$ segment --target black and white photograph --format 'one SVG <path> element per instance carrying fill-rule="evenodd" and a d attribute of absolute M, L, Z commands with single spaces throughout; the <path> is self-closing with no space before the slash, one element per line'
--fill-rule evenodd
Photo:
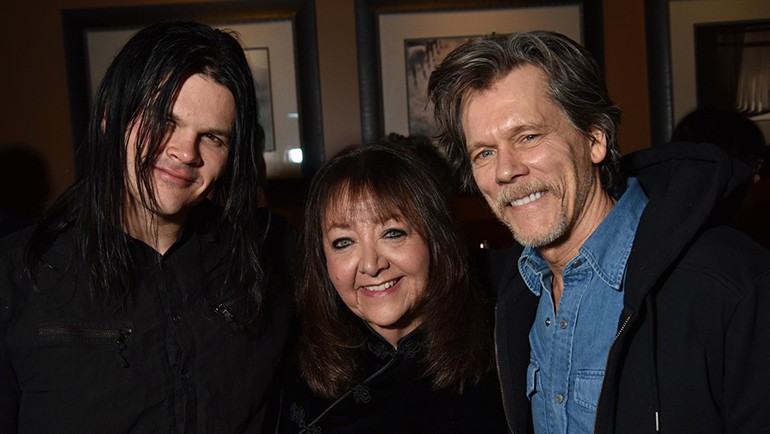
<path fill-rule="evenodd" d="M 426 92 L 428 77 L 438 63 L 453 49 L 469 39 L 494 32 L 500 34 L 537 29 L 553 30 L 585 43 L 583 26 L 580 2 L 554 2 L 526 7 L 511 7 L 510 3 L 498 1 L 488 3 L 495 7 L 452 9 L 448 4 L 442 9 L 442 2 L 432 3 L 423 10 L 410 6 L 390 7 L 384 2 L 372 2 L 357 0 L 356 5 L 357 11 L 358 55 L 362 106 L 362 135 L 365 141 L 390 133 L 431 136 L 433 132 L 432 107 L 428 104 Z"/>
<path fill-rule="evenodd" d="M 699 107 L 705 107 L 736 110 L 756 122 L 770 122 L 770 20 L 723 24 L 723 23 L 699 25 L 695 27 L 697 102 Z"/>
<path fill-rule="evenodd" d="M 431 73 L 435 68 L 452 50 L 470 39 L 469 37 L 436 37 L 430 38 L 408 39 L 404 41 L 404 49 L 406 70 L 409 125 L 409 134 L 414 135 L 422 135 L 430 137 L 435 133 L 435 122 L 433 118 L 433 105 L 427 97 L 427 84 Z"/>
<path fill-rule="evenodd" d="M 658 140 L 668 140 L 675 125 L 691 112 L 700 108 L 735 110 L 747 116 L 758 125 L 766 139 L 770 136 L 770 10 L 766 0 L 660 0 L 666 7 L 648 21 L 652 29 L 667 25 L 668 31 L 653 35 L 653 43 L 648 46 L 649 68 L 660 82 L 650 85 L 652 112 L 660 116 L 652 122 L 653 135 Z"/>

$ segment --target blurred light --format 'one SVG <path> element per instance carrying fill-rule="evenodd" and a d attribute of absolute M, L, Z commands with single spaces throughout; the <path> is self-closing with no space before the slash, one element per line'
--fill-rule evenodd
<path fill-rule="evenodd" d="M 293 119 L 297 119 L 299 117 L 298 113 L 294 112 L 292 113 L 288 113 L 287 116 L 288 118 Z"/>
<path fill-rule="evenodd" d="M 302 163 L 303 159 L 303 152 L 301 148 L 293 148 L 288 150 L 288 158 L 291 163 L 293 163 L 297 164 Z"/>

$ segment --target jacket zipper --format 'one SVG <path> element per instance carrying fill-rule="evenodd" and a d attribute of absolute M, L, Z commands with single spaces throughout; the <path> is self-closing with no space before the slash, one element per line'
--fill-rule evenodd
<path fill-rule="evenodd" d="M 633 315 L 629 315 L 624 321 L 618 330 L 613 340 L 608 353 L 608 362 L 609 360 L 609 354 L 611 354 L 618 339 L 621 335 L 630 321 Z M 598 404 L 601 400 L 606 380 L 606 375 L 602 378 L 602 383 L 598 400 L 597 401 L 597 413 L 595 417 L 594 428 L 594 434 L 597 434 L 596 427 L 598 416 Z M 605 367 L 605 374 L 606 372 L 606 365 Z"/>
<path fill-rule="evenodd" d="M 235 317 L 228 308 L 228 305 L 222 303 L 214 308 L 214 311 L 222 316 L 228 325 L 235 331 L 239 331 L 243 330 L 243 326 L 239 324 Z"/>
<path fill-rule="evenodd" d="M 127 349 L 127 340 L 131 335 L 133 330 L 129 327 L 118 329 L 82 329 L 77 327 L 57 326 L 46 326 L 38 328 L 37 334 L 41 336 L 76 336 L 88 338 L 105 339 L 114 339 L 117 349 L 117 355 L 121 364 L 125 368 L 129 368 L 130 364 L 124 354 Z"/>
<path fill-rule="evenodd" d="M 500 374 L 500 364 L 498 350 L 498 321 L 497 306 L 495 306 L 494 313 L 494 345 L 495 361 L 496 367 L 498 374 L 498 380 L 500 388 L 501 398 L 505 417 L 508 428 L 510 433 L 514 434 L 513 426 L 509 418 L 507 402 L 505 392 Z"/>
<path fill-rule="evenodd" d="M 126 332 L 130 334 L 132 330 L 130 328 L 113 330 L 82 329 L 75 327 L 70 327 L 60 326 L 56 327 L 52 326 L 38 328 L 38 335 L 57 335 L 82 336 L 92 338 L 117 338 L 122 333 Z"/>

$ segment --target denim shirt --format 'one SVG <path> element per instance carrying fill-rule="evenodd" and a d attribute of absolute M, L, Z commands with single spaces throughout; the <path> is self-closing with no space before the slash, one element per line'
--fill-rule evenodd
<path fill-rule="evenodd" d="M 626 191 L 601 224 L 579 250 L 578 255 L 568 262 L 563 271 L 564 290 L 556 314 L 551 291 L 552 273 L 542 256 L 533 248 L 528 247 L 523 251 L 518 263 L 519 271 L 530 290 L 540 297 L 535 321 L 529 335 L 531 348 L 530 363 L 527 374 L 527 393 L 532 405 L 533 419 L 536 433 L 593 433 L 596 408 L 603 380 L 608 353 L 616 332 L 623 305 L 623 282 L 627 259 L 630 253 L 639 221 L 648 200 L 635 178 L 630 178 Z"/>

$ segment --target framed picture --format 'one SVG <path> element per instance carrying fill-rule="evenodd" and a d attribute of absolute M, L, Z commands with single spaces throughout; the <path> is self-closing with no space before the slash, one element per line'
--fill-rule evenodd
<path fill-rule="evenodd" d="M 686 115 L 697 108 L 705 107 L 737 110 L 753 120 L 762 130 L 766 140 L 770 140 L 770 11 L 765 0 L 646 0 L 646 23 L 648 39 L 648 58 L 652 138 L 657 145 L 670 140 L 674 127 Z"/>
<path fill-rule="evenodd" d="M 206 23 L 218 28 L 231 30 L 237 33 L 254 76 L 259 106 L 260 122 L 266 133 L 264 154 L 268 179 L 289 179 L 308 178 L 323 162 L 323 142 L 314 0 L 271 0 L 264 1 L 209 3 L 88 9 L 64 9 L 62 13 L 74 138 L 77 144 L 82 138 L 89 113 L 89 107 L 102 78 L 112 59 L 135 32 L 151 23 L 179 19 L 187 19 Z"/>
<path fill-rule="evenodd" d="M 562 33 L 583 44 L 602 62 L 603 47 L 601 1 L 593 0 L 571 1 L 438 1 L 417 5 L 414 1 L 368 0 L 355 0 L 362 121 L 362 141 L 367 142 L 393 132 L 405 135 L 421 135 L 432 136 L 435 132 L 433 109 L 426 92 L 428 79 L 435 66 L 454 48 L 471 38 L 494 32 L 501 33 L 535 30 L 550 30 Z"/>

